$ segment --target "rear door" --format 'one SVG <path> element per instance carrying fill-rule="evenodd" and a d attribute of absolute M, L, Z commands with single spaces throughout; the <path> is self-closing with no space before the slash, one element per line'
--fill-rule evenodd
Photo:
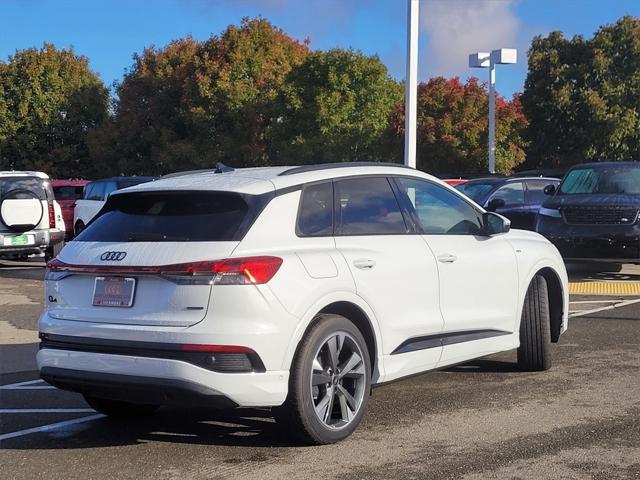
<path fill-rule="evenodd" d="M 438 277 L 435 259 L 419 235 L 414 234 L 406 223 L 391 184 L 386 177 L 360 177 L 334 181 L 336 223 L 335 228 L 336 247 L 344 256 L 355 281 L 357 294 L 365 300 L 375 313 L 382 336 L 383 350 L 387 380 L 434 367 L 439 359 L 441 351 L 439 342 L 426 344 L 429 338 L 441 332 L 443 325 L 438 303 Z"/>
<path fill-rule="evenodd" d="M 229 257 L 237 245 L 239 237 L 252 221 L 254 213 L 250 204 L 252 196 L 221 192 L 152 192 L 113 195 L 104 212 L 63 250 L 48 277 L 46 288 L 47 308 L 51 317 L 70 320 L 141 325 L 187 326 L 202 321 L 208 309 L 212 282 L 206 277 L 189 276 L 186 272 L 197 267 L 196 263 L 213 261 Z M 122 306 L 115 306 L 122 299 Z M 180 264 L 180 268 L 170 266 Z"/>

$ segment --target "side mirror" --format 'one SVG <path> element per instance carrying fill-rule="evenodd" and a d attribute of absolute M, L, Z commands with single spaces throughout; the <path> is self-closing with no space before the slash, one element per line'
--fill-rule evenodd
<path fill-rule="evenodd" d="M 511 225 L 511 221 L 501 215 L 491 212 L 487 212 L 483 214 L 482 222 L 483 220 L 483 235 L 490 236 L 509 232 Z"/>
<path fill-rule="evenodd" d="M 551 184 L 544 187 L 543 192 L 545 195 L 549 195 L 550 196 L 555 194 L 556 190 L 556 185 L 552 184 Z"/>
<path fill-rule="evenodd" d="M 506 206 L 506 203 L 504 199 L 500 198 L 494 198 L 489 201 L 489 202 L 486 209 L 490 212 L 495 212 L 497 209 L 502 208 Z"/>

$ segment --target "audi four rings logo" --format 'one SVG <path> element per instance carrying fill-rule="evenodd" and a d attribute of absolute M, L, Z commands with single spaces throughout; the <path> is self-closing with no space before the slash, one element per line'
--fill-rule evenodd
<path fill-rule="evenodd" d="M 108 251 L 103 253 L 99 258 L 103 261 L 121 261 L 127 256 L 126 252 L 110 251 Z"/>

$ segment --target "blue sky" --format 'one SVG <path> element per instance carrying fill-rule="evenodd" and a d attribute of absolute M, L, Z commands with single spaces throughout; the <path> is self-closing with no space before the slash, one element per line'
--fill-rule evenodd
<path fill-rule="evenodd" d="M 395 78 L 404 78 L 406 38 L 406 0 L 120 0 L 100 1 L 78 0 L 0 0 L 0 59 L 5 60 L 17 50 L 52 42 L 59 47 L 73 46 L 77 52 L 89 58 L 91 67 L 109 85 L 122 78 L 125 69 L 131 66 L 133 54 L 152 44 L 161 47 L 171 40 L 191 34 L 199 40 L 221 32 L 230 23 L 238 24 L 243 16 L 263 16 L 296 38 L 310 38 L 312 48 L 352 47 L 368 54 L 378 54 Z M 569 36 L 581 34 L 589 38 L 601 25 L 613 22 L 625 14 L 640 16 L 640 0 L 421 0 L 420 78 L 424 80 L 437 75 L 466 77 L 474 74 L 484 80 L 487 71 L 471 71 L 466 67 L 467 53 L 501 47 L 519 48 L 519 65 L 499 67 L 498 90 L 507 97 L 522 89 L 526 73 L 526 50 L 533 36 L 559 29 Z"/>

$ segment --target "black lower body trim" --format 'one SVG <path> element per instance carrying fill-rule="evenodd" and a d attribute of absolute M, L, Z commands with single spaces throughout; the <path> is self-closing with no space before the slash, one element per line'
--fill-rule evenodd
<path fill-rule="evenodd" d="M 40 349 L 50 349 L 118 355 L 122 355 L 176 360 L 183 361 L 215 372 L 229 373 L 266 372 L 265 367 L 258 354 L 252 351 L 239 353 L 230 352 L 214 353 L 203 351 L 183 351 L 180 344 L 92 338 L 44 333 L 40 333 Z"/>
<path fill-rule="evenodd" d="M 499 330 L 486 329 L 482 330 L 478 330 L 454 332 L 445 333 L 411 338 L 406 340 L 393 351 L 391 355 L 406 353 L 419 350 L 441 347 L 449 345 L 484 339 L 489 338 L 512 334 L 514 332 L 510 332 Z"/>
<path fill-rule="evenodd" d="M 166 405 L 182 405 L 218 408 L 234 408 L 238 406 L 235 402 L 215 390 L 188 381 L 106 373 L 82 371 L 53 367 L 43 367 L 40 373 L 41 378 L 50 384 L 58 388 L 95 397 L 141 404 Z"/>

